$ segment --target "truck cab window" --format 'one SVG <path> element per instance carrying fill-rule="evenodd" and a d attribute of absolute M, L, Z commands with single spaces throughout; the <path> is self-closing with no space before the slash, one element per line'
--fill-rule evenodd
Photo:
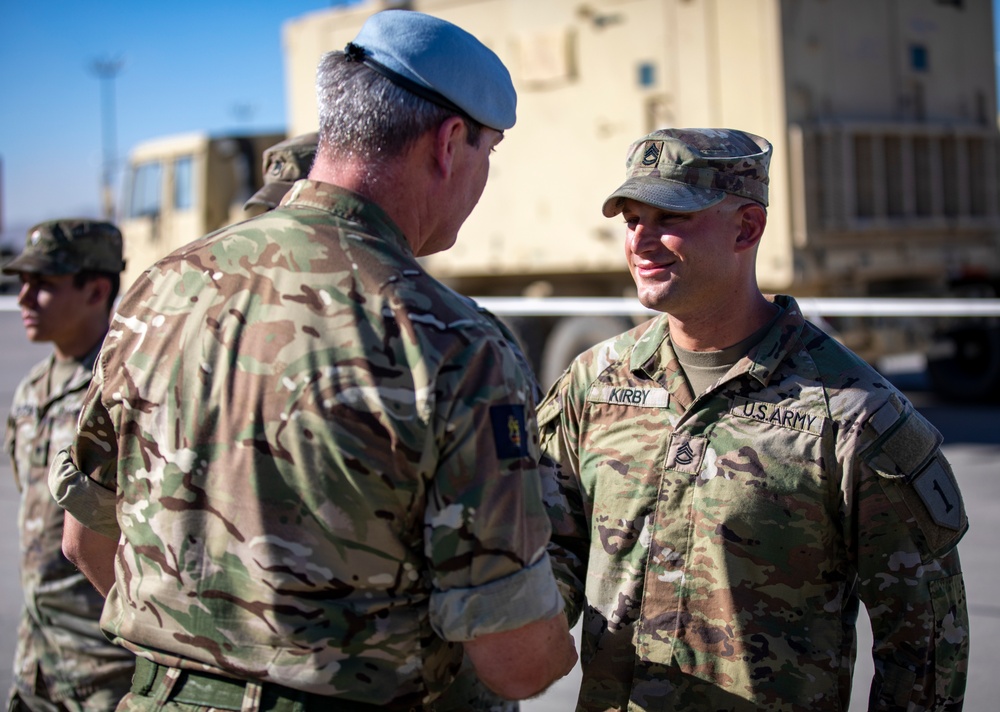
<path fill-rule="evenodd" d="M 160 215 L 161 211 L 162 166 L 160 162 L 153 162 L 136 165 L 132 172 L 131 187 L 128 205 L 128 216 L 132 218 Z"/>
<path fill-rule="evenodd" d="M 179 158 L 174 161 L 173 171 L 174 175 L 174 187 L 173 206 L 175 210 L 188 210 L 193 207 L 194 199 L 193 170 L 193 156 L 188 155 Z"/>

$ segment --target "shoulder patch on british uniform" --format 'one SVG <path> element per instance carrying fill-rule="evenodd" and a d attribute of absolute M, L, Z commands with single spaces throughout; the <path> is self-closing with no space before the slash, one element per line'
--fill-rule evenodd
<path fill-rule="evenodd" d="M 526 429 L 525 410 L 524 406 L 520 404 L 504 404 L 490 406 L 490 415 L 497 455 L 501 459 L 521 458 L 528 456 L 528 434 Z"/>

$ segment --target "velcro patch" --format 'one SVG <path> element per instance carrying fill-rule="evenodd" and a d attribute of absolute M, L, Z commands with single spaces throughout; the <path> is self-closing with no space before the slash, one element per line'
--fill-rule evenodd
<path fill-rule="evenodd" d="M 868 425 L 880 436 L 870 458 L 870 463 L 885 476 L 891 477 L 908 478 L 915 474 L 937 450 L 943 439 L 938 431 L 928 422 L 899 405 L 900 411 L 896 410 L 897 404 L 891 400 L 879 409 L 869 420 Z"/>
<path fill-rule="evenodd" d="M 522 458 L 528 456 L 528 433 L 526 427 L 524 406 L 519 404 L 506 404 L 490 406 L 490 414 L 497 456 L 500 459 Z"/>
<path fill-rule="evenodd" d="M 666 408 L 669 404 L 669 392 L 663 388 L 646 388 L 606 386 L 594 385 L 588 397 L 588 402 L 592 402 L 652 408 Z"/>
<path fill-rule="evenodd" d="M 692 437 L 675 434 L 671 435 L 666 461 L 666 469 L 693 475 L 699 473 L 708 443 L 708 439 L 703 437 Z"/>
<path fill-rule="evenodd" d="M 950 466 L 939 450 L 941 434 L 906 403 L 899 401 L 888 404 L 877 411 L 865 426 L 869 436 L 876 435 L 861 456 L 879 477 L 883 492 L 893 504 L 903 521 L 912 521 L 915 525 L 913 533 L 925 562 L 941 556 L 955 546 L 968 527 L 968 521 L 961 495 Z"/>
<path fill-rule="evenodd" d="M 827 419 L 814 413 L 801 412 L 800 410 L 776 404 L 736 397 L 729 414 L 736 417 L 754 420 L 776 426 L 792 429 L 817 435 L 821 435 Z"/>

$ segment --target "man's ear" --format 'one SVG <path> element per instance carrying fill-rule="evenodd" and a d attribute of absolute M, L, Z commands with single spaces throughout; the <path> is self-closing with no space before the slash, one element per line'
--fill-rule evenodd
<path fill-rule="evenodd" d="M 85 300 L 88 305 L 102 305 L 106 303 L 111 291 L 111 281 L 104 277 L 96 277 L 88 281 L 84 286 L 85 295 L 84 293 Z"/>
<path fill-rule="evenodd" d="M 436 132 L 434 142 L 434 160 L 435 166 L 440 173 L 442 177 L 450 177 L 455 167 L 456 156 L 461 144 L 466 142 L 467 128 L 463 119 L 458 116 L 452 116 L 441 123 Z"/>
<path fill-rule="evenodd" d="M 736 251 L 744 251 L 756 247 L 760 241 L 766 225 L 767 218 L 765 208 L 756 202 L 749 202 L 737 208 L 740 219 L 740 231 L 737 237 L 735 245 Z"/>

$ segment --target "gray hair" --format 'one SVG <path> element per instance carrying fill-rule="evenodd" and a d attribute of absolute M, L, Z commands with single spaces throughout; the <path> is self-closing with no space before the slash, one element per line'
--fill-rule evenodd
<path fill-rule="evenodd" d="M 443 121 L 457 114 L 453 111 L 440 107 L 401 88 L 360 62 L 348 61 L 342 51 L 331 51 L 324 55 L 319 65 L 316 84 L 319 108 L 320 144 L 334 159 L 359 159 L 373 168 L 400 155 L 425 132 L 437 128 Z M 478 146 L 482 125 L 462 116 L 468 128 L 468 144 Z"/>

